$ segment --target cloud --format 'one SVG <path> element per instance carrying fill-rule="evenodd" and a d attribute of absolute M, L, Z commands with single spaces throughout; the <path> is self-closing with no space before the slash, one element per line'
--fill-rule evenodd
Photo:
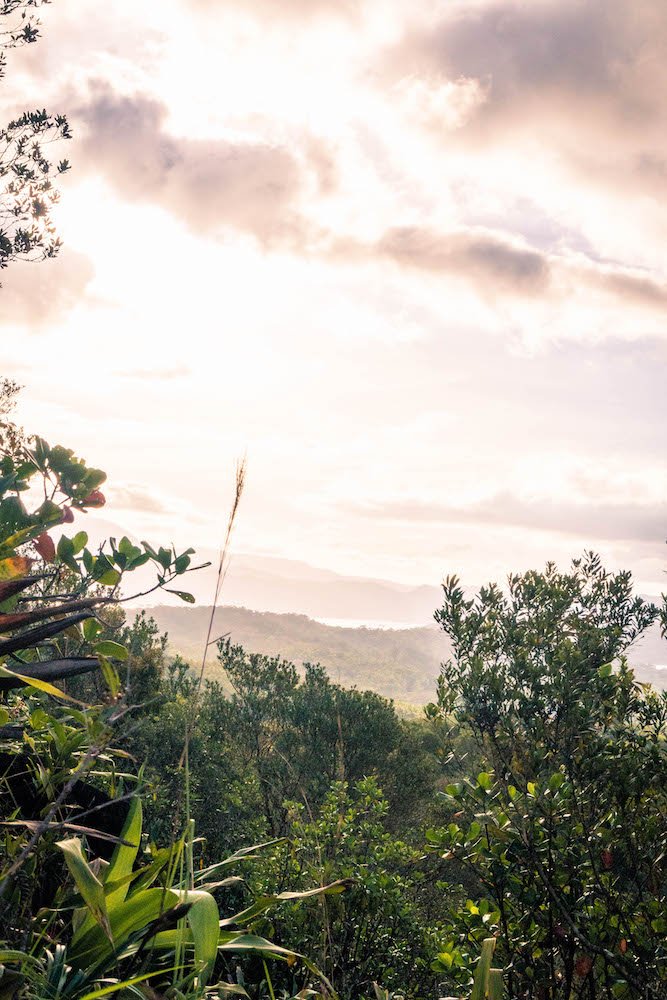
<path fill-rule="evenodd" d="M 486 232 L 473 230 L 451 233 L 442 233 L 422 227 L 396 227 L 386 232 L 377 245 L 378 251 L 399 263 L 427 271 L 460 274 L 480 284 L 480 291 L 489 282 L 497 289 L 525 294 L 534 294 L 544 291 L 549 281 L 549 265 L 546 258 L 539 252 L 512 244 Z"/>
<path fill-rule="evenodd" d="M 86 134 L 80 146 L 80 156 L 89 170 L 102 173 L 122 196 L 131 200 L 156 202 L 182 219 L 193 231 L 208 234 L 229 226 L 252 234 L 266 245 L 297 238 L 300 228 L 296 205 L 302 190 L 303 180 L 298 161 L 286 148 L 262 142 L 235 142 L 224 140 L 197 140 L 172 136 L 164 127 L 168 109 L 161 103 L 144 95 L 124 96 L 115 93 L 109 86 L 98 84 L 93 87 L 90 99 L 76 109 L 72 119 L 84 124 Z"/>
<path fill-rule="evenodd" d="M 607 266 L 585 253 L 547 252 L 532 246 L 509 233 L 478 227 L 447 231 L 416 225 L 391 228 L 374 244 L 361 248 L 344 239 L 334 245 L 336 256 L 355 255 L 389 258 L 399 265 L 444 276 L 452 275 L 469 281 L 481 296 L 503 294 L 526 298 L 550 299 L 555 303 L 579 294 L 586 300 L 592 291 L 602 291 L 613 303 L 661 311 L 667 303 L 667 284 L 638 270 Z"/>
<path fill-rule="evenodd" d="M 381 60 L 382 68 L 394 81 L 411 77 L 424 80 L 477 81 L 485 97 L 470 105 L 459 133 L 469 140 L 507 139 L 509 130 L 523 129 L 533 139 L 545 136 L 581 168 L 597 163 L 602 173 L 615 178 L 629 171 L 656 190 L 664 190 L 667 180 L 664 130 L 667 123 L 667 60 L 663 57 L 667 29 L 667 6 L 657 0 L 638 0 L 630 5 L 624 0 L 560 0 L 489 0 L 481 3 L 452 5 L 435 23 L 413 26 Z M 609 145 L 599 145 L 603 135 Z"/>
<path fill-rule="evenodd" d="M 597 276 L 597 283 L 606 291 L 627 302 L 650 307 L 663 307 L 667 305 L 667 284 L 652 279 L 622 271 L 602 271 Z"/>
<path fill-rule="evenodd" d="M 367 517 L 409 522 L 477 523 L 577 535 L 592 540 L 619 540 L 660 544 L 667 536 L 667 502 L 644 504 L 604 501 L 592 503 L 543 499 L 525 499 L 506 491 L 501 491 L 492 496 L 464 507 L 435 503 L 431 504 L 418 500 L 404 500 L 353 506 L 355 512 Z"/>
<path fill-rule="evenodd" d="M 185 377 L 191 374 L 191 370 L 185 364 L 181 364 L 168 368 L 136 369 L 127 369 L 116 372 L 117 376 L 122 378 L 144 380 L 148 381 L 157 380 L 163 380 L 167 381 Z"/>
<path fill-rule="evenodd" d="M 316 18 L 323 15 L 346 16 L 358 12 L 361 6 L 361 0 L 283 0 L 278 4 L 273 0 L 246 0 L 242 7 L 244 13 L 274 22 L 297 19 L 301 21 Z M 195 0 L 194 6 L 202 10 L 218 12 L 223 9 L 228 9 L 237 14 L 239 10 L 239 4 L 234 0 Z"/>
<path fill-rule="evenodd" d="M 92 262 L 87 256 L 66 248 L 55 258 L 33 263 L 16 262 L 1 274 L 2 286 L 0 290 L 0 323 L 14 323 L 37 330 L 45 328 L 59 321 L 80 302 L 94 274 Z"/>

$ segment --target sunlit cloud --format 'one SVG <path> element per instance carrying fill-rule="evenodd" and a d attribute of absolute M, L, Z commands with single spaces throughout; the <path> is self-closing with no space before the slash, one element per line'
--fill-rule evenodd
<path fill-rule="evenodd" d="M 166 529 L 177 543 L 214 547 L 224 517 L 235 460 L 248 452 L 248 480 L 235 540 L 246 551 L 273 552 L 347 573 L 429 583 L 454 570 L 473 583 L 552 558 L 566 562 L 586 544 L 597 544 L 610 563 L 635 567 L 645 585 L 662 586 L 667 349 L 667 261 L 664 246 L 667 158 L 664 50 L 667 13 L 656 1 L 490 0 L 409 4 L 401 0 L 204 2 L 165 0 L 159 11 L 147 0 L 84 19 L 74 0 L 46 8 L 44 37 L 32 51 L 12 53 L 5 95 L 7 109 L 48 103 L 69 113 L 74 131 L 57 222 L 67 248 L 59 260 L 2 274 L 0 311 L 20 356 L 8 360 L 26 384 L 20 415 L 27 425 L 67 444 L 109 472 L 110 507 L 152 536 Z"/>

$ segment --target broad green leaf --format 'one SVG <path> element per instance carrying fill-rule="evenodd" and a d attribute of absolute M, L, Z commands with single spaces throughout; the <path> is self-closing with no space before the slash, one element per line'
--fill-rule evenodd
<path fill-rule="evenodd" d="M 123 878 L 131 873 L 136 859 L 141 839 L 142 827 L 142 808 L 141 799 L 137 796 L 131 799 L 127 817 L 120 835 L 121 839 L 133 845 L 118 844 L 115 849 L 109 865 L 105 872 L 103 881 L 106 887 L 110 883 Z M 107 895 L 107 905 L 112 908 L 126 899 L 129 883 L 119 887 Z"/>
<path fill-rule="evenodd" d="M 106 657 L 98 653 L 98 661 L 106 684 L 112 697 L 115 698 L 118 694 L 121 688 L 120 678 L 117 670 L 112 662 Z"/>
<path fill-rule="evenodd" d="M 187 592 L 166 588 L 165 587 L 166 592 L 174 594 L 179 597 L 183 601 L 191 604 L 195 603 L 195 599 L 193 595 Z"/>
<path fill-rule="evenodd" d="M 112 941 L 110 926 L 103 886 L 90 867 L 82 851 L 81 842 L 77 837 L 56 843 L 64 855 L 67 866 L 83 899 L 95 920 L 103 930 L 106 936 Z"/>
<path fill-rule="evenodd" d="M 346 890 L 349 884 L 346 880 L 339 880 L 324 886 L 300 892 L 288 891 L 271 895 L 267 895 L 257 898 L 250 906 L 236 914 L 220 921 L 220 927 L 224 928 L 245 923 L 264 912 L 275 904 L 285 901 L 296 901 L 317 896 L 339 894 Z"/>
<path fill-rule="evenodd" d="M 503 1000 L 504 992 L 504 983 L 502 970 L 494 968 L 489 970 L 488 983 L 488 1000 Z"/>
<path fill-rule="evenodd" d="M 97 1000 L 100 998 L 131 987 L 138 983 L 143 982 L 157 975 L 162 975 L 174 971 L 175 967 L 165 969 L 157 969 L 120 982 L 115 983 L 84 994 L 79 1000 Z"/>
<path fill-rule="evenodd" d="M 0 963 L 13 962 L 25 962 L 37 964 L 37 960 L 32 956 L 22 951 L 9 949 L 0 950 Z"/>
<path fill-rule="evenodd" d="M 195 959 L 200 969 L 199 976 L 202 981 L 206 981 L 212 970 L 216 958 L 219 936 L 219 921 L 220 917 L 218 907 L 214 898 L 210 893 L 194 890 L 181 894 L 181 902 L 192 903 L 191 907 L 187 914 L 187 920 L 192 933 L 195 950 Z"/>
<path fill-rule="evenodd" d="M 94 618 L 90 618 L 83 622 L 82 627 L 84 639 L 88 642 L 93 642 L 102 629 L 101 624 Z"/>
<path fill-rule="evenodd" d="M 88 534 L 84 531 L 79 531 L 72 539 L 72 545 L 75 554 L 79 553 L 88 543 Z"/>
<path fill-rule="evenodd" d="M 127 660 L 129 654 L 127 648 L 119 643 L 109 640 L 104 640 L 94 645 L 93 650 L 96 654 L 117 659 L 123 661 Z"/>
<path fill-rule="evenodd" d="M 133 936 L 147 928 L 155 920 L 178 904 L 178 897 L 172 890 L 157 887 L 138 891 L 107 908 L 112 936 L 116 952 L 121 952 L 128 944 Z M 68 959 L 75 968 L 86 968 L 93 961 L 100 962 L 104 957 L 113 954 L 113 949 L 99 926 L 79 928 L 75 934 L 68 953 Z"/>
<path fill-rule="evenodd" d="M 475 973 L 473 987 L 469 1000 L 486 1000 L 488 993 L 488 985 L 489 973 L 496 943 L 495 938 L 488 938 L 483 941 L 480 957 Z"/>
<path fill-rule="evenodd" d="M 175 559 L 174 566 L 175 573 L 179 575 L 185 572 L 189 566 L 191 561 L 190 557 L 187 555 L 182 555 Z"/>

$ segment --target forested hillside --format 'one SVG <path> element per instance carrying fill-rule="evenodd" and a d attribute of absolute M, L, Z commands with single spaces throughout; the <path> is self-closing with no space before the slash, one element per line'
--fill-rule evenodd
<path fill-rule="evenodd" d="M 441 665 L 451 654 L 451 643 L 436 626 L 404 629 L 352 628 L 326 625 L 302 615 L 264 613 L 223 604 L 216 612 L 214 630 L 216 635 L 224 633 L 249 651 L 270 655 L 279 655 L 300 665 L 306 662 L 323 664 L 332 680 L 345 685 L 368 688 L 394 700 L 420 706 L 431 700 Z M 211 607 L 176 607 L 161 605 L 146 609 L 168 636 L 170 649 L 196 666 L 201 656 L 201 637 L 210 617 Z M 666 662 L 667 652 L 658 625 L 652 625 L 627 652 L 639 679 L 661 689 L 667 686 L 667 670 L 657 669 L 653 664 Z M 211 676 L 218 676 L 218 669 L 211 663 Z"/>
<path fill-rule="evenodd" d="M 403 630 L 362 628 L 346 628 L 326 625 L 301 615 L 284 615 L 258 612 L 222 605 L 215 614 L 214 634 L 228 633 L 232 641 L 250 651 L 270 655 L 279 655 L 300 665 L 306 662 L 323 664 L 332 680 L 344 685 L 370 689 L 390 698 L 419 705 L 432 699 L 442 660 L 448 657 L 449 643 L 436 626 Z M 201 636 L 207 625 L 211 611 L 210 607 L 179 608 L 164 606 L 150 607 L 147 612 L 169 636 L 169 648 L 195 665 L 201 657 Z M 211 676 L 218 676 L 215 664 L 210 664 Z"/>

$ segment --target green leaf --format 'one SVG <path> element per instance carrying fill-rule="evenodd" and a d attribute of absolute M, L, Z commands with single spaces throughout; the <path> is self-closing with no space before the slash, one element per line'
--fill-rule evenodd
<path fill-rule="evenodd" d="M 43 709 L 39 708 L 30 715 L 30 724 L 32 729 L 39 730 L 43 729 L 48 725 L 49 717 Z"/>
<path fill-rule="evenodd" d="M 117 696 L 121 687 L 120 677 L 113 663 L 105 656 L 97 653 L 99 664 L 106 684 L 113 698 Z"/>
<path fill-rule="evenodd" d="M 202 981 L 207 980 L 213 968 L 217 954 L 219 935 L 219 923 L 220 917 L 217 904 L 213 896 L 207 892 L 195 890 L 189 890 L 181 895 L 181 902 L 192 904 L 187 914 L 187 919 L 192 933 L 195 950 L 195 960 L 200 969 L 199 976 Z"/>
<path fill-rule="evenodd" d="M 78 564 L 74 557 L 74 546 L 72 540 L 62 534 L 58 542 L 56 550 L 58 556 L 61 561 L 76 573 L 80 572 Z"/>
<path fill-rule="evenodd" d="M 96 654 L 124 661 L 128 658 L 128 651 L 126 647 L 118 643 L 111 640 L 103 640 L 96 644 L 92 649 Z"/>
<path fill-rule="evenodd" d="M 102 629 L 101 625 L 95 618 L 91 618 L 84 621 L 82 628 L 84 639 L 88 642 L 93 642 Z"/>
<path fill-rule="evenodd" d="M 75 554 L 77 554 L 87 545 L 88 541 L 88 534 L 84 531 L 79 531 L 72 539 L 72 543 L 73 549 Z"/>
<path fill-rule="evenodd" d="M 171 553 L 166 549 L 161 546 L 157 554 L 157 559 L 164 569 L 168 569 L 171 564 Z"/>
<path fill-rule="evenodd" d="M 103 881 L 105 885 L 124 878 L 131 873 L 135 862 L 141 840 L 142 826 L 142 808 L 141 799 L 137 796 L 131 799 L 127 817 L 120 835 L 121 839 L 128 843 L 117 845 L 115 849 L 109 865 L 105 871 Z M 129 883 L 109 893 L 107 900 L 109 907 L 114 906 L 126 899 Z"/>
<path fill-rule="evenodd" d="M 504 994 L 504 983 L 502 970 L 494 968 L 489 970 L 488 981 L 488 1000 L 503 1000 Z"/>
<path fill-rule="evenodd" d="M 565 779 L 562 773 L 556 771 L 549 780 L 548 785 L 550 791 L 554 792 L 560 788 L 563 784 Z"/>
<path fill-rule="evenodd" d="M 189 566 L 191 561 L 189 555 L 183 555 L 178 557 L 175 561 L 174 566 L 175 573 L 179 575 L 184 573 Z"/>
<path fill-rule="evenodd" d="M 59 699 L 62 699 L 75 704 L 81 705 L 85 704 L 62 691 L 48 682 L 24 675 L 15 671 L 10 670 L 4 665 L 0 664 L 0 677 L 11 678 L 16 678 L 20 680 L 25 684 Z"/>
<path fill-rule="evenodd" d="M 191 604 L 195 603 L 195 598 L 192 594 L 182 591 L 165 588 L 166 592 L 172 593 L 179 597 L 183 601 Z"/>
<path fill-rule="evenodd" d="M 473 987 L 472 991 L 470 995 L 470 1000 L 486 1000 L 488 993 L 488 985 L 491 963 L 496 943 L 495 938 L 488 938 L 483 941 L 480 958 L 475 973 Z"/>
<path fill-rule="evenodd" d="M 478 774 L 477 780 L 480 787 L 487 791 L 491 789 L 492 785 L 492 779 L 490 774 L 486 772 L 482 772 Z"/>
<path fill-rule="evenodd" d="M 97 1000 L 100 998 L 128 988 L 138 983 L 143 982 L 157 975 L 164 975 L 174 970 L 176 967 L 165 969 L 157 969 L 120 982 L 112 983 L 112 984 L 87 993 L 80 997 L 80 1000 Z"/>
<path fill-rule="evenodd" d="M 109 907 L 108 911 L 114 948 L 97 924 L 89 928 L 87 924 L 77 930 L 72 940 L 68 954 L 68 959 L 75 968 L 85 968 L 93 961 L 99 962 L 114 951 L 119 952 L 125 947 L 131 938 L 177 904 L 178 898 L 173 891 L 161 887 L 157 887 L 134 892 L 124 900 Z"/>
<path fill-rule="evenodd" d="M 104 892 L 102 884 L 94 874 L 82 852 L 81 842 L 77 837 L 57 842 L 56 846 L 63 852 L 67 866 L 75 882 L 78 889 L 95 921 L 101 926 L 108 939 L 112 941 L 111 931 Z"/>
<path fill-rule="evenodd" d="M 0 705 L 0 726 L 4 726 L 9 722 L 10 716 L 8 710 Z"/>
<path fill-rule="evenodd" d="M 7 962 L 25 962 L 37 964 L 37 960 L 32 956 L 22 951 L 10 949 L 2 949 L 0 952 L 0 963 L 3 964 Z"/>

